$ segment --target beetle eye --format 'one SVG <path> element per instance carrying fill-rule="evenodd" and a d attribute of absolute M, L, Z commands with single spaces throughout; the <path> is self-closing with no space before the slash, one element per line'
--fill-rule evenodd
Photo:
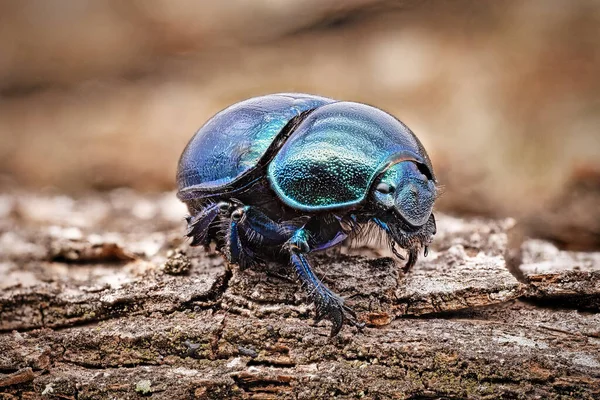
<path fill-rule="evenodd" d="M 379 183 L 376 188 L 377 191 L 381 193 L 386 194 L 393 193 L 395 189 L 394 187 L 388 184 L 384 183 Z"/>

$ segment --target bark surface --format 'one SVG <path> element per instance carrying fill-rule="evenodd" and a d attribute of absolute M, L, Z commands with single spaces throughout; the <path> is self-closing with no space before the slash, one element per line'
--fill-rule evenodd
<path fill-rule="evenodd" d="M 124 399 L 148 396 L 158 399 L 197 398 L 201 399 L 244 398 L 258 399 L 369 398 L 419 399 L 424 398 L 589 398 L 600 398 L 600 253 L 563 252 L 548 242 L 532 239 L 513 241 L 514 220 L 463 219 L 439 215 L 439 232 L 428 257 L 420 260 L 410 275 L 402 275 L 387 250 L 371 242 L 312 257 L 312 262 L 325 283 L 344 297 L 368 326 L 361 332 L 345 326 L 338 337 L 329 338 L 329 322 L 312 323 L 313 308 L 285 266 L 270 265 L 261 270 L 239 271 L 236 266 L 227 266 L 219 255 L 187 247 L 182 237 L 184 211 L 171 194 L 144 197 L 124 190 L 75 200 L 60 196 L 21 194 L 0 198 L 0 398 Z"/>

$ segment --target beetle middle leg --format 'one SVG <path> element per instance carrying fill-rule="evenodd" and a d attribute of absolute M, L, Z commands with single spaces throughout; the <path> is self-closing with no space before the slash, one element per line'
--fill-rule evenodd
<path fill-rule="evenodd" d="M 333 322 L 331 335 L 335 337 L 345 322 L 361 328 L 365 325 L 358 322 L 354 311 L 344 304 L 344 299 L 333 292 L 315 275 L 308 261 L 306 255 L 312 251 L 328 248 L 338 243 L 348 235 L 339 230 L 339 222 L 333 218 L 328 225 L 321 221 L 312 221 L 314 225 L 321 227 L 321 231 L 309 240 L 311 221 L 307 225 L 301 224 L 297 221 L 286 221 L 279 223 L 271 219 L 257 207 L 234 204 L 230 213 L 225 231 L 226 239 L 225 253 L 230 261 L 239 264 L 242 269 L 250 266 L 255 263 L 257 256 L 264 251 L 283 248 L 289 254 L 290 262 L 302 284 L 308 292 L 308 296 L 316 305 L 316 321 L 326 318 Z M 331 224 L 331 232 L 324 232 L 323 227 Z"/>
<path fill-rule="evenodd" d="M 317 312 L 316 321 L 326 318 L 330 319 L 332 323 L 331 336 L 335 336 L 341 329 L 344 321 L 360 328 L 364 327 L 363 323 L 358 322 L 355 312 L 349 307 L 344 304 L 344 299 L 333 292 L 314 274 L 306 256 L 311 250 L 309 244 L 309 233 L 306 229 L 302 228 L 297 230 L 285 246 L 289 250 L 291 263 L 295 269 L 300 280 L 307 291 L 310 299 L 315 303 Z"/>

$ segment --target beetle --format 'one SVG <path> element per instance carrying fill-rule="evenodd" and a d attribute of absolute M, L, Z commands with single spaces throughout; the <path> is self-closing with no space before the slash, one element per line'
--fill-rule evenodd
<path fill-rule="evenodd" d="M 178 198 L 186 204 L 190 214 L 187 218 L 187 234 L 193 246 L 215 244 L 228 261 L 244 269 L 271 260 L 289 263 L 316 307 L 316 321 L 326 318 L 332 321 L 331 335 L 336 336 L 344 323 L 362 327 L 353 310 L 315 275 L 307 257 L 310 253 L 339 245 L 342 241 L 356 236 L 367 227 L 375 227 L 383 232 L 396 256 L 405 259 L 395 246 L 405 249 L 408 259 L 403 270 L 408 271 L 415 263 L 421 249 L 427 256 L 427 248 L 436 232 L 435 218 L 432 211 L 437 194 L 437 183 L 431 162 L 421 142 L 408 127 L 390 114 L 369 105 L 298 93 L 279 93 L 252 98 L 235 104 L 218 113 L 202 126 L 190 140 L 180 158 L 177 172 Z"/>

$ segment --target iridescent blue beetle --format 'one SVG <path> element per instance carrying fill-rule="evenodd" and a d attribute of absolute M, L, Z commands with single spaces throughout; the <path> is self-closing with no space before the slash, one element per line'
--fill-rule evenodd
<path fill-rule="evenodd" d="M 338 334 L 344 322 L 361 327 L 354 312 L 314 274 L 307 258 L 308 253 L 329 248 L 358 233 L 371 223 L 386 233 L 395 256 L 404 259 L 394 246 L 404 248 L 409 256 L 404 271 L 414 265 L 421 249 L 426 253 L 436 229 L 432 208 L 437 194 L 436 181 L 429 157 L 416 136 L 400 121 L 379 109 L 359 103 L 337 101 L 313 95 L 292 93 L 261 96 L 237 103 L 216 114 L 191 139 L 180 158 L 177 175 L 178 196 L 187 206 L 189 211 L 187 236 L 193 239 L 191 245 L 207 245 L 213 241 L 229 261 L 245 268 L 267 260 L 278 260 L 290 263 L 317 308 L 317 320 L 328 317 L 332 322 L 332 335 Z"/>

